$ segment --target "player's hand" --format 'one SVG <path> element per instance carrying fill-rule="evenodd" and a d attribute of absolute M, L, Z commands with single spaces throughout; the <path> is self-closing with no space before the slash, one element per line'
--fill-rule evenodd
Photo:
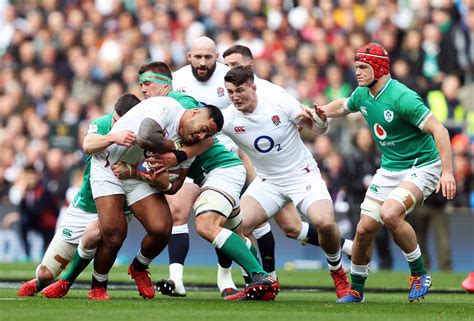
<path fill-rule="evenodd" d="M 120 179 L 127 179 L 131 177 L 131 171 L 129 165 L 123 162 L 119 162 L 112 165 L 111 164 L 111 168 L 115 176 Z"/>
<path fill-rule="evenodd" d="M 301 121 L 304 119 L 312 120 L 312 110 L 305 106 L 300 104 L 301 109 L 302 111 L 296 116 L 296 120 L 297 119 Z"/>
<path fill-rule="evenodd" d="M 133 146 L 136 142 L 136 136 L 134 132 L 130 130 L 125 130 L 121 132 L 119 132 L 114 134 L 113 139 L 114 143 L 115 143 L 122 146 L 129 147 Z"/>
<path fill-rule="evenodd" d="M 173 153 L 169 152 L 167 153 L 159 154 L 155 154 L 152 156 L 145 159 L 150 165 L 148 166 L 153 169 L 158 168 L 158 164 L 164 165 L 167 169 L 168 168 L 174 167 L 178 165 L 176 157 Z"/>
<path fill-rule="evenodd" d="M 167 170 L 163 167 L 159 170 L 155 171 L 156 170 L 145 172 L 140 173 L 140 175 L 144 181 L 145 181 L 152 185 L 161 190 L 163 190 L 167 188 L 169 184 L 169 174 Z"/>
<path fill-rule="evenodd" d="M 436 189 L 436 194 L 441 188 L 442 194 L 446 199 L 450 200 L 454 198 L 456 194 L 456 188 L 457 188 L 454 176 L 452 172 L 442 172 L 441 177 Z"/>
<path fill-rule="evenodd" d="M 317 104 L 313 103 L 314 112 L 321 120 L 325 122 L 327 121 L 327 117 L 324 110 L 319 106 Z"/>

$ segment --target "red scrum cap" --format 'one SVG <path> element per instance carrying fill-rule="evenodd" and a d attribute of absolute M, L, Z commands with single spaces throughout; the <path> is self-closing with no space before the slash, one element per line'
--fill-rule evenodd
<path fill-rule="evenodd" d="M 387 51 L 380 44 L 374 43 L 370 43 L 357 50 L 354 60 L 354 62 L 363 62 L 368 64 L 372 69 L 374 73 L 374 81 L 376 81 L 381 77 L 390 73 L 390 60 Z"/>

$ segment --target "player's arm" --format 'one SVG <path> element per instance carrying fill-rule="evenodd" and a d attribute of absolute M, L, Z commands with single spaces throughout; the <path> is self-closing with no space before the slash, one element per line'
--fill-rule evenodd
<path fill-rule="evenodd" d="M 179 149 L 180 145 L 171 140 L 167 139 L 163 136 L 163 129 L 159 123 L 155 120 L 151 118 L 146 118 L 140 123 L 139 131 L 137 137 L 137 145 L 143 149 L 155 153 L 161 153 L 170 152 Z"/>
<path fill-rule="evenodd" d="M 184 151 L 187 155 L 187 158 L 192 158 L 196 156 L 201 154 L 206 151 L 211 147 L 212 147 L 215 142 L 215 138 L 213 137 L 209 137 L 207 138 L 191 145 L 183 145 L 180 150 Z"/>
<path fill-rule="evenodd" d="M 323 106 L 319 106 L 313 105 L 315 106 L 323 112 L 327 118 L 332 118 L 341 117 L 347 115 L 351 113 L 346 107 L 347 102 L 348 98 L 341 98 L 333 101 Z"/>
<path fill-rule="evenodd" d="M 204 152 L 210 148 L 215 142 L 215 137 L 210 137 L 191 145 L 182 145 L 180 149 L 176 150 L 166 153 L 155 153 L 149 156 L 146 160 L 147 162 L 151 163 L 150 168 L 154 168 L 154 163 L 158 163 L 163 164 L 167 167 L 173 167 L 182 162 L 188 159 L 190 159 Z"/>
<path fill-rule="evenodd" d="M 103 135 L 95 133 L 88 133 L 84 138 L 83 145 L 83 149 L 85 153 L 90 155 L 96 153 L 101 152 L 114 143 L 120 145 L 128 147 L 132 146 L 136 140 L 136 135 L 130 130 L 126 130 L 120 132 L 114 133 L 110 133 L 106 135 Z"/>
<path fill-rule="evenodd" d="M 145 181 L 151 185 L 155 187 L 165 194 L 174 194 L 180 189 L 183 184 L 189 169 L 183 169 L 178 179 L 172 183 L 169 180 L 169 176 L 166 170 L 166 167 L 162 166 L 150 172 L 146 173 L 139 173 L 136 165 L 132 165 L 122 162 L 118 162 L 111 166 L 112 170 L 117 178 L 122 179 L 126 179 L 133 178 Z"/>
<path fill-rule="evenodd" d="M 436 190 L 437 193 L 441 189 L 443 196 L 449 200 L 454 198 L 456 194 L 456 185 L 453 172 L 452 153 L 448 130 L 436 118 L 433 114 L 429 115 L 422 128 L 423 131 L 433 136 L 442 164 L 442 174 Z"/>
<path fill-rule="evenodd" d="M 301 111 L 296 117 L 299 121 L 300 125 L 312 131 L 317 135 L 322 134 L 327 131 L 328 124 L 326 116 L 323 110 L 316 105 L 312 105 L 314 106 L 314 110 L 300 104 Z"/>

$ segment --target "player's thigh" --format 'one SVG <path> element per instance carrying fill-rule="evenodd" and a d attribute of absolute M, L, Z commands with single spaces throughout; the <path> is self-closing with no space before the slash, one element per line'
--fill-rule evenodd
<path fill-rule="evenodd" d="M 251 234 L 253 230 L 263 223 L 267 221 L 269 217 L 267 213 L 260 202 L 256 198 L 250 194 L 245 193 L 241 200 L 242 225 L 244 234 L 247 236 Z"/>
<path fill-rule="evenodd" d="M 96 198 L 95 200 L 98 213 L 98 217 L 101 228 L 102 236 L 104 237 L 108 237 L 115 236 L 113 237 L 125 236 L 127 228 L 127 225 L 124 213 L 125 195 L 117 194 L 119 195 L 110 195 Z"/>
<path fill-rule="evenodd" d="M 130 208 L 135 216 L 141 223 L 147 232 L 151 234 L 162 233 L 168 234 L 171 233 L 172 221 L 170 210 L 167 202 L 163 194 L 159 193 L 148 195 L 148 196 L 130 205 Z"/>
<path fill-rule="evenodd" d="M 180 188 L 176 194 L 172 195 L 167 195 L 165 196 L 170 208 L 173 221 L 173 225 L 182 225 L 187 223 L 190 214 L 192 210 L 193 204 L 199 194 L 201 190 L 199 186 L 193 183 L 184 183 L 184 185 Z"/>
<path fill-rule="evenodd" d="M 333 204 L 331 200 L 324 199 L 320 199 L 313 202 L 311 204 L 308 208 L 307 212 L 307 216 L 313 225 L 317 228 L 323 227 L 334 223 L 334 209 Z"/>
<path fill-rule="evenodd" d="M 298 232 L 298 235 L 301 228 L 301 218 L 293 202 L 290 202 L 283 207 L 274 217 L 274 219 L 280 228 L 286 233 L 293 234 Z"/>
<path fill-rule="evenodd" d="M 82 242 L 82 246 L 87 249 L 90 249 L 97 248 L 101 240 L 101 234 L 100 225 L 97 219 L 89 223 L 85 228 L 81 242 Z"/>
<path fill-rule="evenodd" d="M 56 234 L 64 241 L 69 243 L 78 244 L 81 238 L 83 238 L 86 228 L 90 223 L 98 220 L 98 215 L 94 213 L 87 212 L 81 209 L 70 204 L 63 216 L 56 229 Z"/>
<path fill-rule="evenodd" d="M 61 236 L 56 233 L 53 239 L 50 243 L 42 260 L 41 265 L 47 268 L 52 274 L 55 279 L 66 267 L 71 260 L 74 254 L 77 244 L 70 243 L 61 238 Z"/>
<path fill-rule="evenodd" d="M 334 212 L 333 203 L 325 182 L 321 176 L 319 170 L 315 170 L 301 175 L 297 177 L 293 177 L 286 180 L 285 179 L 284 186 L 297 208 L 303 215 L 307 216 L 313 225 L 320 227 L 334 222 Z"/>

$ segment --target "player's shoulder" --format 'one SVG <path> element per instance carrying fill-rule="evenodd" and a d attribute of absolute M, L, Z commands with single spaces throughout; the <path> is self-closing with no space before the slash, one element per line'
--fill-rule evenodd
<path fill-rule="evenodd" d="M 191 67 L 189 64 L 184 66 L 172 73 L 173 82 L 174 81 L 180 79 L 187 76 L 191 73 Z"/>
<path fill-rule="evenodd" d="M 237 117 L 235 116 L 241 113 L 235 108 L 235 107 L 233 104 L 231 104 L 225 108 L 221 109 L 225 123 L 230 123 Z"/>
<path fill-rule="evenodd" d="M 91 124 L 101 125 L 104 124 L 110 124 L 113 117 L 113 113 L 109 113 L 109 114 L 101 116 L 101 117 L 96 118 L 91 121 Z"/>

